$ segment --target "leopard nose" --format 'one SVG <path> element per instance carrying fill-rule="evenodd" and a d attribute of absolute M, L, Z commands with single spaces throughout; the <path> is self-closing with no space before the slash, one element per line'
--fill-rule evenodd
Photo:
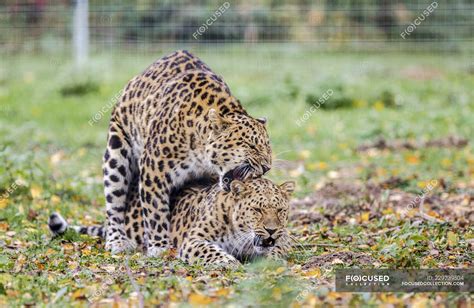
<path fill-rule="evenodd" d="M 271 236 L 275 233 L 277 229 L 264 228 L 269 234 Z"/>
<path fill-rule="evenodd" d="M 265 165 L 262 166 L 263 174 L 267 173 L 270 169 L 270 167 Z"/>

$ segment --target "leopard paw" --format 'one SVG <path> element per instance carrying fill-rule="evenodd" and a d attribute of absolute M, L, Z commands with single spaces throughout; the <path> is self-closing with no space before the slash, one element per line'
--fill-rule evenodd
<path fill-rule="evenodd" d="M 117 254 L 134 251 L 137 247 L 136 243 L 135 243 L 129 239 L 122 237 L 123 238 L 114 239 L 106 242 L 105 248 L 113 254 Z"/>
<path fill-rule="evenodd" d="M 221 268 L 227 268 L 236 269 L 242 265 L 238 260 L 232 257 L 224 257 L 220 259 L 219 259 L 212 264 L 214 266 Z"/>
<path fill-rule="evenodd" d="M 167 248 L 163 247 L 158 247 L 154 246 L 152 247 L 148 247 L 147 252 L 147 256 L 150 257 L 157 257 L 161 256 L 165 251 L 166 253 Z"/>

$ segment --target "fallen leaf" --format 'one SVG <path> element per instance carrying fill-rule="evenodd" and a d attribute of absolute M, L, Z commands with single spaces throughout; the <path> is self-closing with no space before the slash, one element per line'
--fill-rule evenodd
<path fill-rule="evenodd" d="M 6 207 L 8 204 L 8 199 L 6 198 L 1 198 L 0 201 L 0 209 L 2 209 L 6 208 Z"/>
<path fill-rule="evenodd" d="M 28 214 L 27 216 L 28 220 L 32 221 L 35 220 L 38 215 L 38 214 L 35 210 L 31 209 L 29 209 Z"/>
<path fill-rule="evenodd" d="M 381 101 L 376 101 L 373 106 L 375 110 L 376 109 L 378 111 L 380 111 L 384 109 L 385 107 L 384 103 Z"/>
<path fill-rule="evenodd" d="M 36 186 L 32 186 L 30 189 L 30 192 L 33 199 L 37 199 L 41 196 L 42 192 L 42 189 L 40 187 Z"/>
<path fill-rule="evenodd" d="M 308 150 L 303 150 L 299 153 L 299 157 L 304 160 L 309 158 L 311 154 L 312 153 Z"/>
<path fill-rule="evenodd" d="M 214 300 L 214 299 L 208 296 L 196 293 L 192 293 L 189 295 L 188 302 L 192 305 L 199 305 L 199 306 L 203 305 L 207 305 L 211 304 Z"/>
<path fill-rule="evenodd" d="M 0 231 L 7 231 L 9 228 L 9 224 L 6 222 L 0 222 Z"/>
<path fill-rule="evenodd" d="M 282 292 L 280 288 L 276 287 L 277 288 L 274 288 L 272 292 L 272 296 L 275 300 L 280 301 L 282 297 Z"/>
<path fill-rule="evenodd" d="M 447 240 L 448 246 L 453 247 L 457 246 L 458 242 L 459 242 L 459 238 L 458 237 L 454 232 L 450 231 L 447 234 Z"/>
<path fill-rule="evenodd" d="M 321 272 L 319 268 L 315 268 L 315 269 L 308 271 L 303 274 L 303 276 L 310 277 L 319 277 L 321 276 Z"/>
<path fill-rule="evenodd" d="M 227 288 L 223 288 L 216 291 L 216 296 L 225 297 L 229 295 L 230 294 L 230 290 Z"/>
<path fill-rule="evenodd" d="M 409 155 L 405 157 L 405 161 L 410 164 L 415 165 L 419 164 L 420 162 L 420 160 L 418 156 L 414 155 Z"/>
<path fill-rule="evenodd" d="M 62 159 L 63 161 L 64 156 L 64 152 L 63 151 L 59 151 L 55 153 L 50 157 L 50 160 L 52 164 L 56 164 L 60 162 Z"/>
<path fill-rule="evenodd" d="M 73 300 L 74 299 L 80 299 L 85 298 L 84 290 L 82 289 L 77 289 L 77 290 L 73 292 L 71 296 Z"/>
<path fill-rule="evenodd" d="M 54 205 L 56 205 L 60 203 L 61 201 L 60 197 L 56 195 L 53 195 L 51 198 L 51 203 Z"/>

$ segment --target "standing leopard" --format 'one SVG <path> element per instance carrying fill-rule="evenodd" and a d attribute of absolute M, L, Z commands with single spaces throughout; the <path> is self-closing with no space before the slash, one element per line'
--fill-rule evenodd
<path fill-rule="evenodd" d="M 132 79 L 126 86 L 120 99 L 112 111 L 109 127 L 107 147 L 103 159 L 104 186 L 107 224 L 106 247 L 112 254 L 135 249 L 137 243 L 146 247 L 148 256 L 156 256 L 169 246 L 170 194 L 192 178 L 206 177 L 219 178 L 220 186 L 228 191 L 231 180 L 262 176 L 271 168 L 271 150 L 264 120 L 251 117 L 232 94 L 223 80 L 198 58 L 186 51 L 177 51 L 156 61 L 141 74 Z M 129 214 L 134 217 L 143 216 L 144 232 L 143 240 L 131 241 L 125 230 L 126 218 Z"/>
<path fill-rule="evenodd" d="M 258 178 L 244 181 L 234 180 L 230 185 L 230 191 L 222 190 L 218 185 L 190 187 L 184 189 L 176 194 L 172 201 L 171 235 L 172 245 L 177 249 L 179 258 L 190 264 L 200 263 L 207 266 L 222 265 L 238 265 L 240 260 L 246 260 L 261 256 L 275 258 L 284 258 L 290 247 L 290 241 L 286 228 L 289 211 L 289 199 L 294 189 L 294 182 L 286 182 L 280 185 L 276 185 L 268 179 Z M 67 223 L 59 214 L 53 213 L 49 221 L 49 228 L 53 233 L 58 234 L 64 233 L 68 227 Z M 104 237 L 106 233 L 103 226 L 73 226 L 72 228 L 83 234 Z M 134 224 L 141 226 L 141 217 L 130 217 L 126 230 L 133 229 Z M 138 233 L 143 235 L 144 230 L 140 227 Z"/>

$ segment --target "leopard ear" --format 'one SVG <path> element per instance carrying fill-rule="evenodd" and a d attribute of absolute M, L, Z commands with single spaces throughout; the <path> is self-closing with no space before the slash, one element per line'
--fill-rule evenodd
<path fill-rule="evenodd" d="M 212 129 L 216 132 L 219 132 L 223 130 L 230 123 L 228 120 L 221 116 L 219 114 L 216 110 L 212 108 L 212 109 L 209 110 L 208 115 L 209 120 L 211 124 Z"/>
<path fill-rule="evenodd" d="M 288 181 L 278 186 L 280 187 L 280 188 L 288 197 L 291 196 L 295 189 L 295 182 L 293 181 Z"/>
<path fill-rule="evenodd" d="M 267 123 L 267 119 L 265 117 L 262 117 L 255 119 L 262 124 L 265 125 Z"/>
<path fill-rule="evenodd" d="M 243 195 L 245 191 L 245 187 L 244 183 L 238 180 L 233 180 L 230 185 L 230 190 L 233 194 L 237 196 L 242 195 Z"/>

